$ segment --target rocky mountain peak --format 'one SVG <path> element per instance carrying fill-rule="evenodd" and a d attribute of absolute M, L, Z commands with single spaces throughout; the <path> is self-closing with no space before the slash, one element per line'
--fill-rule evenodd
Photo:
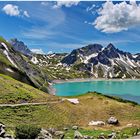
<path fill-rule="evenodd" d="M 103 46 L 99 44 L 90 44 L 86 46 L 81 48 L 82 51 L 83 49 L 83 54 L 86 55 L 91 55 L 91 54 L 100 52 L 102 50 Z"/>
<path fill-rule="evenodd" d="M 119 57 L 119 55 L 120 51 L 116 48 L 115 47 L 111 42 L 101 53 L 108 57 L 109 58 L 115 58 Z"/>
<path fill-rule="evenodd" d="M 24 42 L 17 40 L 19 39 L 13 38 L 15 39 L 11 39 L 9 42 L 14 48 L 15 50 L 20 52 L 24 54 L 25 55 L 30 55 L 33 53 L 28 49 L 27 45 L 24 44 Z"/>

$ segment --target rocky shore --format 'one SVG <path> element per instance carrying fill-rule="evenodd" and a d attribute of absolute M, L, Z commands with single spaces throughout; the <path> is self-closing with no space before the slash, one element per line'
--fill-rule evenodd
<path fill-rule="evenodd" d="M 63 83 L 68 82 L 82 82 L 95 81 L 123 81 L 136 80 L 140 80 L 140 79 L 114 79 L 100 78 L 78 78 L 74 79 L 67 79 L 61 80 L 63 79 L 59 80 L 60 79 L 56 80 L 53 80 L 52 83 L 55 84 Z"/>

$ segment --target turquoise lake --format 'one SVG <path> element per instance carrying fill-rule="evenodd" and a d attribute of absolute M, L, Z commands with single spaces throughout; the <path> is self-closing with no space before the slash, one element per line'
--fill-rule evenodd
<path fill-rule="evenodd" d="M 103 81 L 97 81 L 79 82 L 69 82 L 54 84 L 53 87 L 54 87 L 56 91 L 56 95 L 59 96 L 72 96 L 84 94 L 89 91 L 94 91 L 102 93 L 108 95 L 113 95 L 117 96 L 140 103 L 140 80 L 136 80 L 120 81 L 113 81 L 105 80 Z"/>

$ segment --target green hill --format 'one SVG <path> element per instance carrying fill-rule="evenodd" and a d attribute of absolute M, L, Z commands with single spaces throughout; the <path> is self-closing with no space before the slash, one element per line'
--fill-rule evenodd
<path fill-rule="evenodd" d="M 49 100 L 57 98 L 53 96 L 43 92 L 31 86 L 24 83 L 18 81 L 8 76 L 1 74 L 0 75 L 0 104 L 4 104 L 5 102 L 5 104 L 12 103 L 12 104 L 17 103 L 21 103 L 38 102 L 47 102 Z"/>

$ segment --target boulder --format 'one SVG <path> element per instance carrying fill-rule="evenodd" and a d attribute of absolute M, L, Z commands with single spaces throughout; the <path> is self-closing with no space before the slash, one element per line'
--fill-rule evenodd
<path fill-rule="evenodd" d="M 56 130 L 55 128 L 49 128 L 48 130 L 49 134 L 50 132 L 53 136 Z"/>
<path fill-rule="evenodd" d="M 0 128 L 5 128 L 5 125 L 1 123 L 0 124 Z"/>
<path fill-rule="evenodd" d="M 110 117 L 107 122 L 109 123 L 107 124 L 110 124 L 117 125 L 119 122 L 117 118 L 115 117 Z"/>
<path fill-rule="evenodd" d="M 6 139 L 14 139 L 14 137 L 13 136 L 9 134 L 5 134 L 4 137 Z"/>
<path fill-rule="evenodd" d="M 105 139 L 104 133 L 100 133 L 100 136 L 99 134 L 98 139 Z"/>
<path fill-rule="evenodd" d="M 68 131 L 68 128 L 66 127 L 63 128 L 64 131 Z"/>
<path fill-rule="evenodd" d="M 5 133 L 6 133 L 5 129 L 5 125 L 0 123 L 0 137 L 4 137 Z"/>
<path fill-rule="evenodd" d="M 1 128 L 0 131 L 0 137 L 4 137 L 4 136 L 6 132 L 4 128 Z"/>
<path fill-rule="evenodd" d="M 93 136 L 91 136 L 85 135 L 87 136 L 83 136 L 83 139 L 93 139 Z"/>
<path fill-rule="evenodd" d="M 78 128 L 78 126 L 73 126 L 72 128 L 73 130 L 77 130 Z"/>
<path fill-rule="evenodd" d="M 83 137 L 83 136 L 80 132 L 76 130 L 74 133 L 74 139 L 82 139 Z"/>
<path fill-rule="evenodd" d="M 101 135 L 97 137 L 99 138 L 97 139 L 105 139 L 105 136 Z"/>
<path fill-rule="evenodd" d="M 114 132 L 110 134 L 109 133 L 108 138 L 115 139 L 116 139 L 116 132 L 115 134 Z"/>
<path fill-rule="evenodd" d="M 61 139 L 65 138 L 63 137 L 65 136 L 63 131 L 55 131 L 55 134 L 53 134 Z"/>
<path fill-rule="evenodd" d="M 52 139 L 52 135 L 46 130 L 45 129 L 41 129 L 40 133 L 38 137 L 38 139 Z"/>
<path fill-rule="evenodd" d="M 54 133 L 55 136 L 63 135 L 65 133 L 62 131 L 55 131 L 55 135 Z"/>

